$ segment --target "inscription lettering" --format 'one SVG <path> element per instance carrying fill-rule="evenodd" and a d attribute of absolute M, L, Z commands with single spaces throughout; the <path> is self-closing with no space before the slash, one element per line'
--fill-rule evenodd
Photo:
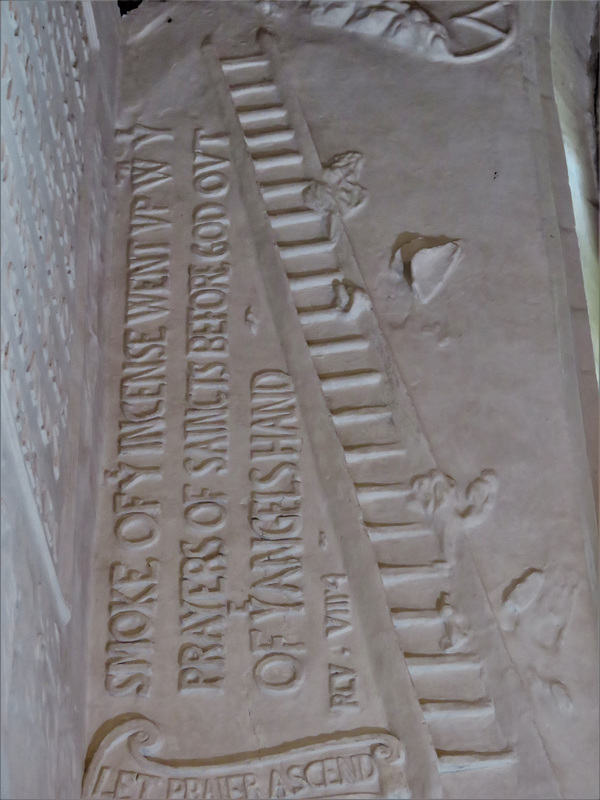
<path fill-rule="evenodd" d="M 342 706 L 358 706 L 358 702 L 356 698 L 356 684 L 357 678 L 355 670 L 346 666 L 331 663 L 328 665 L 329 675 L 329 688 L 330 708 L 336 708 Z"/>
<path fill-rule="evenodd" d="M 251 451 L 249 524 L 252 532 L 250 561 L 251 587 L 248 606 L 253 628 L 251 632 L 251 647 L 254 657 L 253 676 L 261 691 L 286 691 L 298 689 L 304 676 L 304 667 L 300 655 L 305 652 L 301 631 L 305 611 L 303 595 L 303 555 L 301 501 L 301 482 L 299 464 L 301 443 L 294 387 L 288 374 L 277 370 L 267 370 L 254 375 L 251 387 Z M 282 634 L 285 626 L 294 640 L 293 646 Z"/>
<path fill-rule="evenodd" d="M 180 691 L 221 688 L 225 675 L 225 650 L 224 641 L 226 626 L 227 606 L 225 592 L 226 568 L 226 553 L 224 541 L 227 513 L 227 499 L 223 493 L 213 492 L 204 489 L 194 494 L 190 484 L 184 486 L 184 514 L 190 535 L 202 537 L 197 541 L 181 541 L 180 547 L 183 558 L 180 564 L 180 631 L 182 639 L 178 657 L 179 670 L 178 687 Z"/>
<path fill-rule="evenodd" d="M 127 150 L 129 156 L 122 163 L 122 170 L 129 175 L 131 196 L 128 234 L 122 369 L 119 387 L 119 414 L 117 440 L 118 466 L 104 476 L 114 487 L 112 496 L 113 529 L 118 545 L 128 552 L 153 547 L 160 539 L 162 464 L 165 446 L 165 410 L 167 339 L 166 320 L 169 312 L 170 212 L 164 189 L 172 184 L 171 166 L 163 160 L 157 161 L 145 151 L 148 146 L 168 138 L 169 134 L 135 126 L 129 130 L 117 132 L 117 145 Z M 154 647 L 154 624 L 158 599 L 159 560 L 147 557 L 145 570 L 130 566 L 128 558 L 111 566 L 105 670 L 105 688 L 111 695 L 148 697 L 151 688 Z M 127 779 L 120 777 L 117 792 L 123 794 Z"/>
<path fill-rule="evenodd" d="M 327 637 L 352 629 L 352 621 L 349 591 L 347 587 L 347 576 L 343 574 L 329 574 L 321 577 L 324 584 L 325 616 L 325 628 Z"/>
<path fill-rule="evenodd" d="M 84 795 L 95 799 L 134 798 L 185 800 L 256 800 L 262 798 L 298 798 L 304 800 L 311 798 L 362 797 L 410 797 L 404 773 L 405 753 L 398 740 L 388 734 L 358 734 L 344 738 L 299 743 L 280 753 L 260 752 L 253 756 L 215 763 L 205 762 L 201 767 L 143 755 L 127 739 L 143 734 L 152 745 L 161 743 L 154 725 L 146 719 L 123 722 L 117 732 L 122 734 L 115 748 L 114 740 L 101 744 L 86 773 L 83 790 Z"/>
<path fill-rule="evenodd" d="M 152 670 L 153 638 L 153 622 L 158 594 L 157 589 L 159 562 L 149 558 L 146 562 L 146 571 L 138 570 L 120 562 L 114 563 L 110 571 L 110 592 L 108 625 L 109 639 L 106 648 L 107 657 L 105 665 L 105 687 L 112 696 L 136 695 L 144 697 L 148 695 Z"/>
<path fill-rule="evenodd" d="M 225 676 L 225 643 L 227 604 L 225 593 L 227 496 L 221 491 L 216 491 L 215 478 L 220 484 L 227 472 L 229 445 L 228 300 L 230 265 L 226 259 L 229 254 L 229 223 L 226 206 L 213 198 L 225 201 L 229 191 L 229 161 L 217 152 L 227 142 L 221 137 L 208 136 L 200 129 L 195 131 L 193 147 L 193 185 L 201 201 L 192 211 L 192 232 L 191 257 L 188 269 L 186 326 L 186 377 L 185 406 L 183 414 L 184 468 L 189 482 L 184 487 L 184 518 L 193 541 L 180 541 L 182 556 L 180 579 L 180 631 L 182 639 L 178 657 L 179 672 L 178 685 L 180 691 L 222 688 Z"/>

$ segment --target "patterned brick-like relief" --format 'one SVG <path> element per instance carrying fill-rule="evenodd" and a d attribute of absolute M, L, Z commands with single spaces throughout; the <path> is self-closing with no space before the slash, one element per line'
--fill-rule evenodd
<path fill-rule="evenodd" d="M 98 411 L 100 353 L 98 339 L 100 283 L 107 259 L 115 80 L 109 81 L 116 61 L 116 11 L 101 3 L 18 1 L 2 3 L 0 55 L 2 140 L 0 149 L 2 225 L 1 266 L 2 506 L 2 672 L 3 676 L 2 715 L 3 747 L 1 796 L 77 797 L 80 757 L 77 733 L 82 721 L 84 673 L 74 666 L 82 652 L 86 552 L 93 525 L 94 447 L 98 423 L 85 418 L 87 404 Z M 22 766 L 23 741 L 28 742 L 27 768 Z"/>
<path fill-rule="evenodd" d="M 70 432 L 77 423 L 73 412 L 75 346 L 80 333 L 77 327 L 77 290 L 99 266 L 104 256 L 103 236 L 108 207 L 106 177 L 102 175 L 103 144 L 98 126 L 90 124 L 96 113 L 93 61 L 88 24 L 82 3 L 3 3 L 1 80 L 2 102 L 2 212 L 5 235 L 2 241 L 2 370 L 11 416 L 14 421 L 31 487 L 53 561 L 58 562 L 59 529 L 66 510 L 61 475 L 68 464 Z M 86 229 L 83 208 L 93 210 L 84 248 L 81 233 Z"/>

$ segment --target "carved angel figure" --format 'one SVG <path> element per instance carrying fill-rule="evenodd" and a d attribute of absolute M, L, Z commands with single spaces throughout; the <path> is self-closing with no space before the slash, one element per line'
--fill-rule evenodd
<path fill-rule="evenodd" d="M 476 60 L 489 57 L 510 45 L 515 39 L 515 22 L 513 8 L 509 0 L 489 0 L 475 7 L 460 8 L 449 16 L 437 19 L 433 12 L 415 0 L 392 0 L 341 2 L 329 2 L 325 0 L 309 0 L 299 5 L 300 9 L 309 13 L 313 24 L 340 29 L 374 39 L 384 40 L 401 50 L 414 53 L 433 61 L 453 61 Z"/>
<path fill-rule="evenodd" d="M 347 314 L 351 312 L 357 317 L 361 311 L 369 308 L 369 303 L 366 293 L 359 287 L 355 286 L 352 282 L 347 279 L 340 281 L 336 279 L 332 283 L 332 289 L 334 297 L 333 306 L 343 313 Z"/>
<path fill-rule="evenodd" d="M 424 475 L 416 476 L 411 483 L 412 496 L 411 500 L 419 505 L 427 516 L 434 517 L 448 504 L 449 513 L 456 518 L 460 519 L 467 527 L 473 527 L 480 524 L 485 518 L 494 505 L 497 492 L 497 476 L 493 470 L 484 470 L 462 491 L 458 488 L 454 479 L 444 473 L 437 468 Z"/>
<path fill-rule="evenodd" d="M 442 618 L 444 626 L 444 633 L 440 640 L 439 644 L 442 651 L 451 653 L 461 651 L 468 641 L 469 636 L 463 619 L 450 602 L 448 592 L 443 591 L 440 595 L 436 604 L 436 607 Z"/>
<path fill-rule="evenodd" d="M 398 48 L 416 51 L 434 59 L 438 58 L 447 59 L 451 54 L 447 43 L 448 34 L 444 26 L 438 22 L 418 3 L 413 0 L 384 0 L 378 3 L 350 2 L 315 3 L 311 7 L 311 16 L 315 24 L 340 28 L 371 37 L 381 37 L 393 42 Z"/>
<path fill-rule="evenodd" d="M 445 474 L 440 470 L 435 469 L 424 475 L 417 476 L 411 481 L 412 497 L 412 501 L 416 503 L 428 517 L 433 517 L 437 511 L 441 508 L 454 490 L 456 485 L 455 481 L 449 476 Z"/>
<path fill-rule="evenodd" d="M 303 190 L 303 199 L 307 206 L 324 214 L 328 220 L 328 227 L 331 229 L 337 215 L 344 217 L 360 208 L 367 199 L 367 190 L 357 181 L 364 164 L 364 156 L 360 153 L 353 151 L 337 154 L 323 169 L 323 181 L 313 181 Z"/>
<path fill-rule="evenodd" d="M 485 518 L 495 503 L 498 481 L 494 470 L 486 469 L 481 472 L 480 476 L 472 481 L 467 487 L 462 498 L 456 507 L 456 514 L 470 527 L 475 527 Z"/>

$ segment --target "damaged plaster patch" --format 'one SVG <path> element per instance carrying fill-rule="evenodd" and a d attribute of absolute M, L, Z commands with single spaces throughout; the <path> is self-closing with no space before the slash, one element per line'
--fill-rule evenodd
<path fill-rule="evenodd" d="M 548 573 L 539 568 L 530 567 L 506 586 L 502 594 L 502 605 L 499 616 L 501 627 L 508 632 L 517 632 L 521 628 L 521 635 L 543 648 L 553 652 L 557 652 L 562 640 L 564 632 L 570 618 L 577 579 L 573 572 L 554 569 Z"/>
<path fill-rule="evenodd" d="M 393 247 L 390 268 L 403 277 L 421 303 L 426 303 L 436 296 L 443 287 L 452 272 L 461 259 L 462 253 L 458 239 L 453 239 L 446 236 L 426 236 L 406 231 L 398 237 Z"/>

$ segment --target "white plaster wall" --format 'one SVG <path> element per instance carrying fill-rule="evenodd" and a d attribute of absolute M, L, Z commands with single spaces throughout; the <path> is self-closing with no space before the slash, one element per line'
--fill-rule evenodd
<path fill-rule="evenodd" d="M 101 385 L 98 379 L 102 357 L 100 342 L 102 279 L 107 261 L 117 60 L 117 3 L 105 2 L 20 2 L 1 3 L 1 153 L 2 247 L 1 251 L 2 523 L 1 611 L 2 615 L 2 762 L 0 795 L 4 798 L 78 798 L 84 755 L 84 656 L 86 593 L 91 537 L 95 518 Z"/>

